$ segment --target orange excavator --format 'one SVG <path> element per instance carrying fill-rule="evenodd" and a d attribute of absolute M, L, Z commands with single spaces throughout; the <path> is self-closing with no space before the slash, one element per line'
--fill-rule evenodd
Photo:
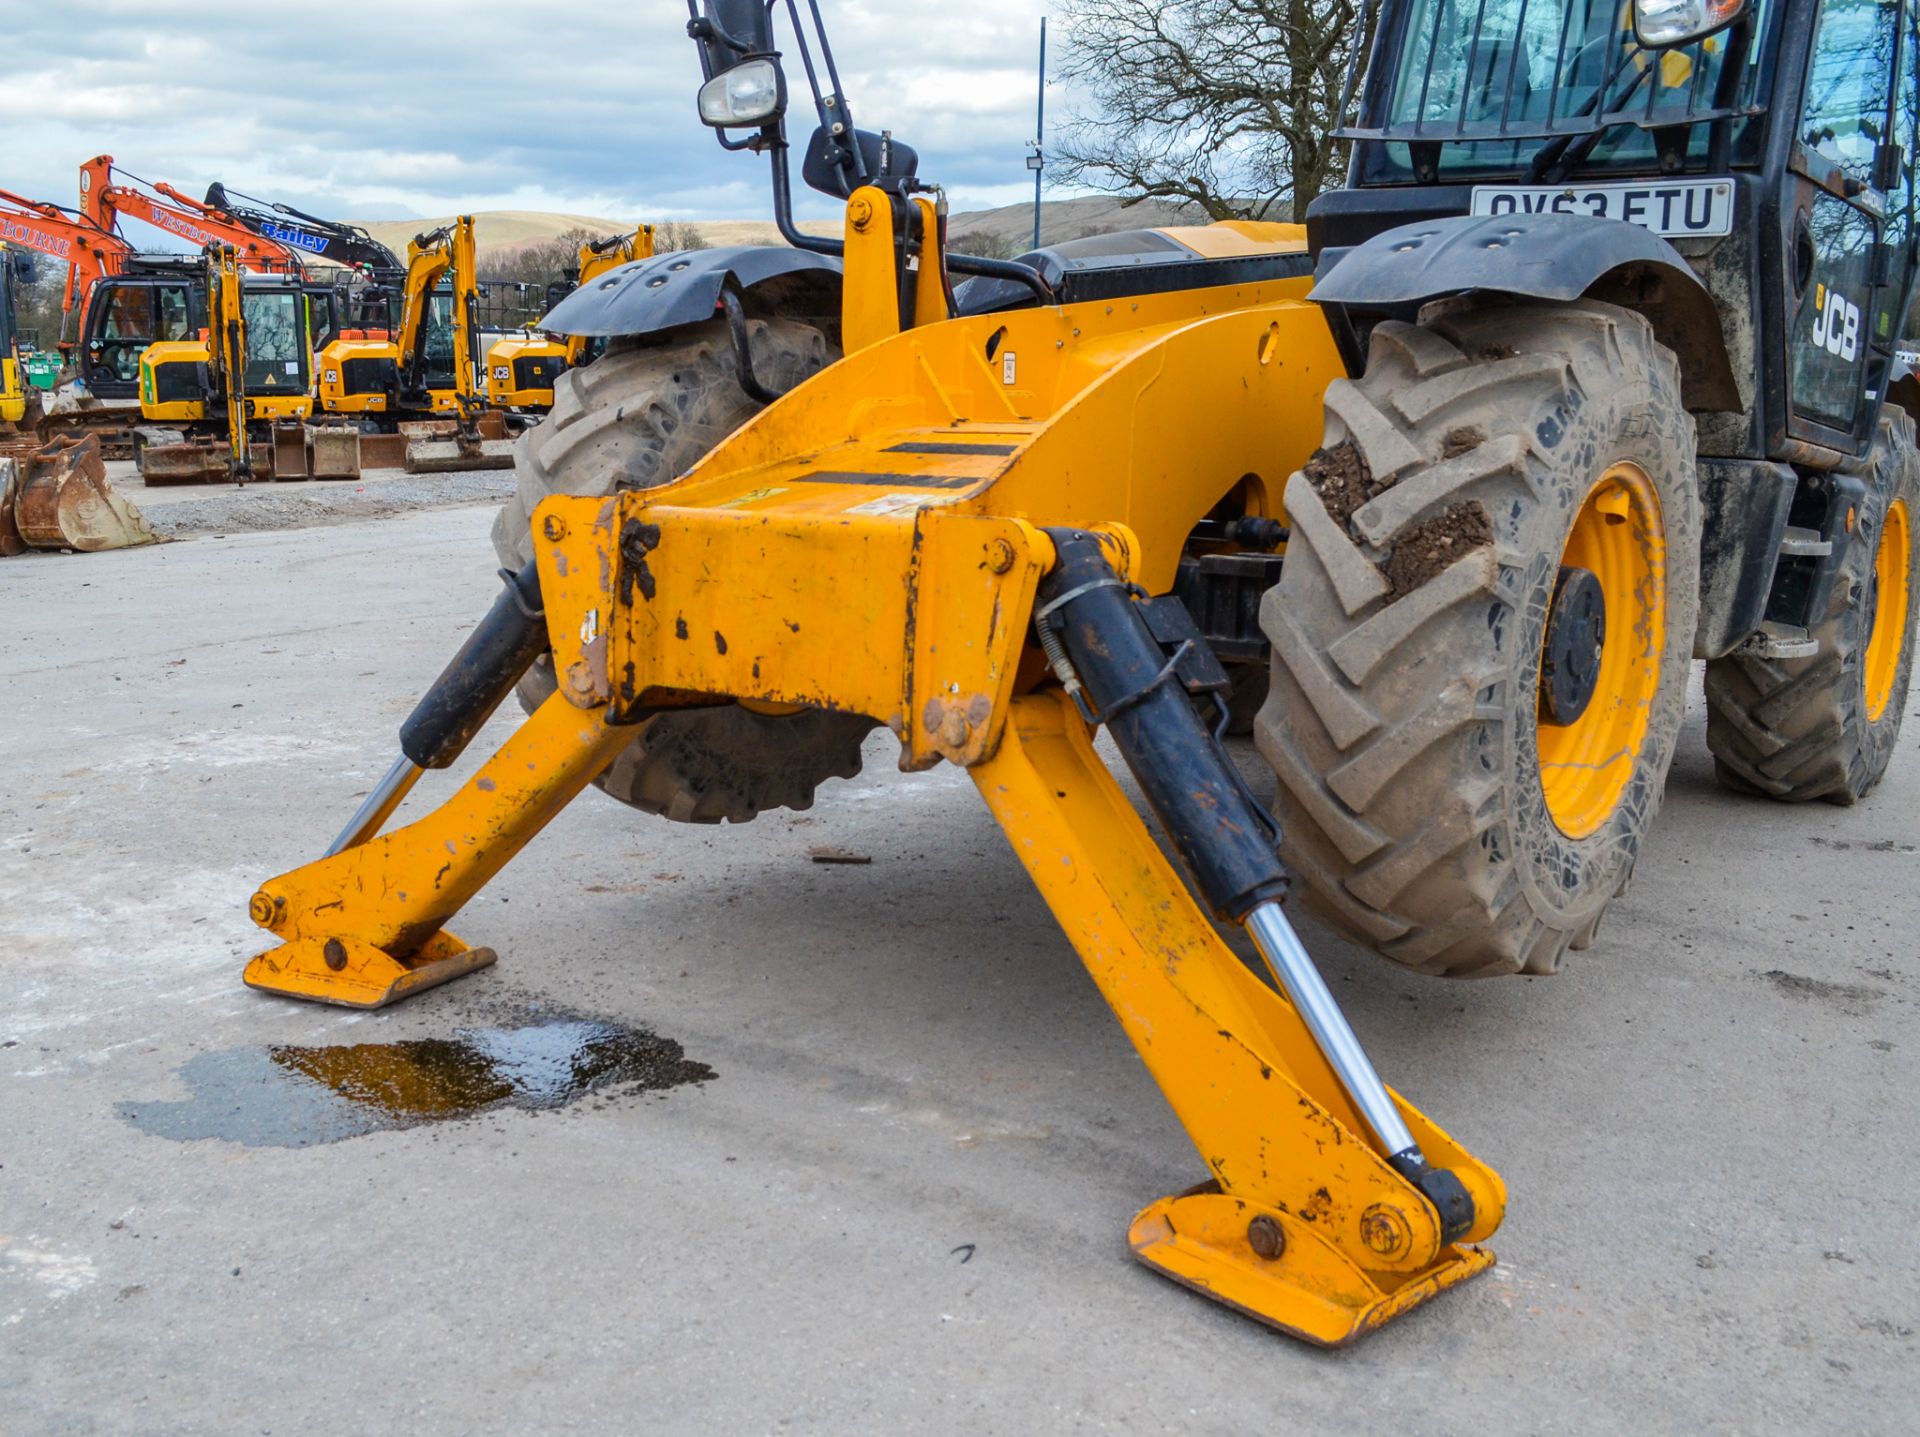
<path fill-rule="evenodd" d="M 70 315 L 83 307 L 96 283 L 103 278 L 122 273 L 135 248 L 108 227 L 101 226 L 84 213 L 50 203 L 32 200 L 0 189 L 0 242 L 37 252 L 69 264 L 68 280 L 63 296 L 63 310 Z"/>
<path fill-rule="evenodd" d="M 149 182 L 116 167 L 111 155 L 100 155 L 80 166 L 79 187 L 82 214 L 103 230 L 116 231 L 121 218 L 139 220 L 184 241 L 197 255 L 213 242 L 233 246 L 241 269 L 262 273 L 305 274 L 298 252 L 206 203 L 195 200 L 164 182 Z"/>

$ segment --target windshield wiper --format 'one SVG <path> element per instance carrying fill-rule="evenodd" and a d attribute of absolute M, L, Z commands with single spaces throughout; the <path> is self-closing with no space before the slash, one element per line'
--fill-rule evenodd
<path fill-rule="evenodd" d="M 1546 143 L 1535 155 L 1529 167 L 1529 182 L 1538 182 L 1548 178 L 1550 170 L 1555 171 L 1551 177 L 1556 182 L 1563 179 L 1590 154 L 1610 127 L 1598 127 L 1580 134 L 1564 136 Z M 1587 117 L 1598 110 L 1611 82 L 1620 72 L 1617 68 L 1585 103 L 1568 118 Z M 1636 71 L 1615 105 L 1623 106 L 1630 100 L 1638 87 L 1656 68 L 1657 61 Z"/>

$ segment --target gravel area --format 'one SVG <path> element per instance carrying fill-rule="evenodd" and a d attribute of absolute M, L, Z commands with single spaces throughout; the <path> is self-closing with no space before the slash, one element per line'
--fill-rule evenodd
<path fill-rule="evenodd" d="M 139 507 L 155 532 L 167 538 L 288 530 L 385 518 L 419 510 L 477 504 L 499 504 L 513 491 L 514 475 L 510 469 L 342 481 L 207 487 L 190 497 L 176 497 L 180 490 L 153 491 L 136 482 L 115 481 L 122 494 Z M 167 494 L 164 502 L 155 502 L 160 492 Z"/>

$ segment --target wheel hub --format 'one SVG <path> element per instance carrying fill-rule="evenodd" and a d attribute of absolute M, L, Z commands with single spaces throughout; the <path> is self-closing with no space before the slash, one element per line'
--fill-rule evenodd
<path fill-rule="evenodd" d="M 1556 582 L 1549 609 L 1544 640 L 1539 691 L 1541 721 L 1558 726 L 1571 725 L 1582 717 L 1597 690 L 1606 636 L 1606 604 L 1603 588 L 1596 574 L 1584 568 L 1563 565 Z"/>

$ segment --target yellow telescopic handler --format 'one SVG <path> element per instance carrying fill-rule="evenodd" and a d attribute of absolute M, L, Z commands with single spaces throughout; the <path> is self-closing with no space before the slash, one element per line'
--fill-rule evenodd
<path fill-rule="evenodd" d="M 768 156 L 784 249 L 737 247 L 638 259 L 566 298 L 541 327 L 605 342 L 602 355 L 560 377 L 550 418 L 518 441 L 519 488 L 494 530 L 508 586 L 401 730 L 401 757 L 321 859 L 261 884 L 251 916 L 279 941 L 247 965 L 249 985 L 292 997 L 375 1008 L 494 962 L 444 925 L 587 785 L 674 822 L 744 822 L 858 770 L 862 739 L 884 725 L 906 770 L 965 768 L 1197 1148 L 1203 1182 L 1142 1209 L 1128 1234 L 1136 1257 L 1174 1280 L 1310 1342 L 1340 1346 L 1488 1267 L 1506 1200 L 1501 1178 L 1380 1079 L 1288 919 L 1294 900 L 1392 961 L 1435 975 L 1551 972 L 1623 889 L 1660 802 L 1694 656 L 1709 659 L 1710 740 L 1730 788 L 1850 803 L 1884 772 L 1907 694 L 1914 622 L 1915 385 L 1878 338 L 1911 291 L 1913 96 L 1882 95 L 1872 133 L 1901 135 L 1903 153 L 1870 155 L 1872 242 L 1817 218 L 1852 194 L 1842 154 L 1829 191 L 1786 163 L 1805 77 L 1828 53 L 1813 0 L 1752 11 L 1736 0 L 1636 0 L 1625 31 L 1617 7 L 1549 0 L 1524 10 L 1559 62 L 1493 0 L 1457 50 L 1425 0 L 1384 0 L 1371 62 L 1356 74 L 1353 180 L 1298 225 L 1235 223 L 1100 236 L 1001 262 L 947 253 L 945 202 L 904 143 L 855 127 L 813 3 L 713 0 L 689 6 L 705 74 L 698 109 L 726 146 Z M 802 178 L 846 203 L 845 241 L 805 236 L 793 222 L 779 8 L 815 94 Z M 385 825 L 424 771 L 446 768 L 516 688 L 528 720 L 439 807 L 390 832 Z M 1768 289 L 1755 215 L 1813 213 L 1802 296 Z M 1246 678 L 1270 675 L 1254 734 L 1279 783 L 1271 815 L 1223 748 Z M 1168 858 L 1093 747 L 1103 728 L 1167 838 Z M 1920 60 L 1911 6 L 1896 6 L 1888 43 Z M 1245 962 L 1216 925 L 1245 930 Z"/>

